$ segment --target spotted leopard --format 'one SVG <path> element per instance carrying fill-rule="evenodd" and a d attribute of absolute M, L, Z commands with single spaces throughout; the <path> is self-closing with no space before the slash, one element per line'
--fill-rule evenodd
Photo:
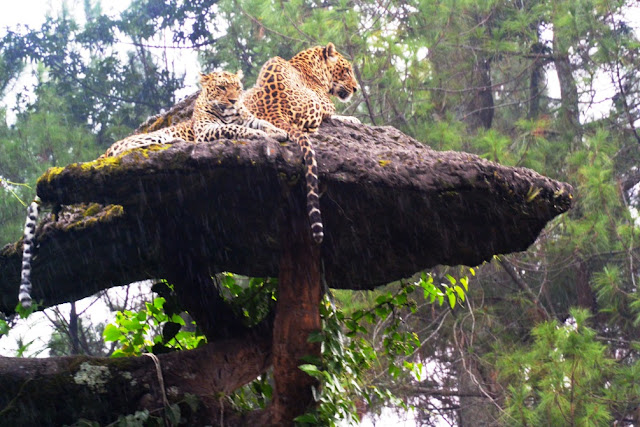
<path fill-rule="evenodd" d="M 306 167 L 307 207 L 313 238 L 318 243 L 322 242 L 324 234 L 320 207 L 316 156 L 307 134 L 311 132 L 316 132 L 323 120 L 329 117 L 347 122 L 360 122 L 355 118 L 335 115 L 335 107 L 329 95 L 337 96 L 340 101 L 347 102 L 357 90 L 359 86 L 354 76 L 352 65 L 338 52 L 333 44 L 329 43 L 325 46 L 317 46 L 300 52 L 288 61 L 279 57 L 270 58 L 262 67 L 255 86 L 247 91 L 244 97 L 244 104 L 249 111 L 259 118 L 267 121 L 288 133 L 291 139 L 300 145 Z"/>
<path fill-rule="evenodd" d="M 195 102 L 194 111 L 191 119 L 147 134 L 134 135 L 114 143 L 100 158 L 116 156 L 128 150 L 159 144 L 168 144 L 180 141 L 201 143 L 222 138 L 237 138 L 270 137 L 283 141 L 288 138 L 287 133 L 266 121 L 256 118 L 242 105 L 242 73 L 216 72 L 201 76 L 202 90 Z M 24 231 L 23 248 L 23 257 L 19 298 L 22 305 L 27 308 L 32 305 L 31 290 L 31 269 L 35 246 L 35 230 L 38 216 L 39 198 L 29 205 Z"/>
<path fill-rule="evenodd" d="M 222 71 L 209 74 L 201 74 L 201 83 L 202 89 L 195 102 L 193 114 L 191 119 L 174 125 L 145 134 L 132 135 L 120 141 L 115 142 L 101 157 L 109 157 L 116 156 L 128 150 L 159 144 L 168 144 L 176 142 L 194 142 L 201 143 L 223 138 L 249 138 L 270 136 L 281 141 L 287 139 L 286 133 L 267 122 L 254 117 L 243 107 L 242 100 L 243 87 L 241 81 L 243 75 L 242 70 L 235 74 Z"/>

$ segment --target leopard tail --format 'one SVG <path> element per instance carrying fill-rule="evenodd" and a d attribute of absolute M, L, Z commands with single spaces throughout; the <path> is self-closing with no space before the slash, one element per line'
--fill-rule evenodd
<path fill-rule="evenodd" d="M 298 143 L 301 149 L 306 169 L 305 173 L 307 193 L 307 210 L 310 221 L 312 234 L 313 238 L 318 244 L 322 243 L 324 237 L 319 198 L 319 190 L 316 159 L 315 152 L 310 142 L 307 134 L 297 129 L 290 129 L 288 133 L 291 139 Z"/>
<path fill-rule="evenodd" d="M 35 246 L 35 232 L 38 216 L 40 200 L 37 196 L 28 208 L 24 231 L 22 268 L 21 273 L 21 281 L 19 291 L 19 301 L 23 307 L 28 308 L 32 305 L 31 291 L 32 289 L 31 276 L 32 262 Z"/>

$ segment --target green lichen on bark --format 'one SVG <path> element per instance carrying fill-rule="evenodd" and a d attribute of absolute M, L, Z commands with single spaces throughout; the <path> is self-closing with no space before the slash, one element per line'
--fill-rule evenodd
<path fill-rule="evenodd" d="M 111 374 L 108 367 L 92 364 L 88 362 L 83 362 L 76 373 L 74 374 L 73 379 L 76 384 L 87 386 L 91 391 L 99 393 L 106 393 L 106 385 L 111 379 Z"/>

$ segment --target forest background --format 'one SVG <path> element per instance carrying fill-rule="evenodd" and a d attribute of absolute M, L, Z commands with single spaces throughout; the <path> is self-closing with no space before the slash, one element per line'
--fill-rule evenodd
<path fill-rule="evenodd" d="M 392 284 L 374 293 L 334 292 L 345 332 L 354 313 L 372 313 L 364 327 L 356 328 L 349 348 L 373 351 L 369 358 L 343 358 L 342 363 L 358 365 L 358 409 L 374 411 L 403 402 L 415 407 L 416 422 L 426 425 L 638 425 L 640 421 L 640 310 L 637 207 L 640 97 L 640 16 L 634 0 L 444 0 L 384 1 L 346 0 L 267 2 L 255 0 L 134 0 L 105 13 L 99 0 L 54 4 L 40 26 L 12 24 L 0 30 L 0 245 L 20 239 L 27 203 L 33 198 L 36 178 L 49 167 L 94 159 L 115 141 L 129 135 L 141 122 L 192 92 L 198 71 L 244 70 L 246 87 L 251 87 L 262 64 L 273 55 L 289 58 L 304 48 L 332 41 L 352 62 L 363 92 L 341 109 L 370 125 L 391 125 L 436 149 L 469 151 L 506 165 L 527 167 L 575 186 L 574 209 L 551 223 L 527 252 L 499 257 L 476 269 L 438 267 L 420 280 L 446 292 L 468 278 L 469 290 L 450 305 L 434 302 L 428 293 L 402 293 L 408 283 Z M 123 349 L 123 340 L 104 341 L 105 323 L 90 322 L 92 310 L 101 303 L 108 311 L 135 312 L 154 296 L 130 290 L 96 296 L 80 310 L 73 304 L 44 311 L 53 329 L 46 354 L 108 355 Z M 2 320 L 0 333 L 13 337 L 23 321 L 13 316 Z M 17 343 L 18 354 L 29 353 L 29 337 Z M 369 395 L 369 387 L 390 392 Z M 158 324 L 144 331 L 152 337 Z"/>

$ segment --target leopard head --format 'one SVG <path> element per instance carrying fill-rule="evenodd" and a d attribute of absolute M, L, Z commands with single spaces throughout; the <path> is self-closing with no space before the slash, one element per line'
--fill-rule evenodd
<path fill-rule="evenodd" d="M 348 102 L 359 87 L 351 63 L 344 58 L 341 54 L 337 52 L 333 43 L 329 43 L 324 49 L 324 54 L 326 61 L 331 73 L 331 87 L 329 91 L 330 94 L 338 97 L 341 102 Z"/>
<path fill-rule="evenodd" d="M 227 105 L 234 105 L 239 99 L 243 89 L 241 80 L 243 76 L 241 69 L 235 74 L 225 71 L 217 72 L 213 72 L 209 74 L 200 74 L 200 80 L 202 88 L 201 97 L 204 95 L 204 99 L 211 103 Z"/>

